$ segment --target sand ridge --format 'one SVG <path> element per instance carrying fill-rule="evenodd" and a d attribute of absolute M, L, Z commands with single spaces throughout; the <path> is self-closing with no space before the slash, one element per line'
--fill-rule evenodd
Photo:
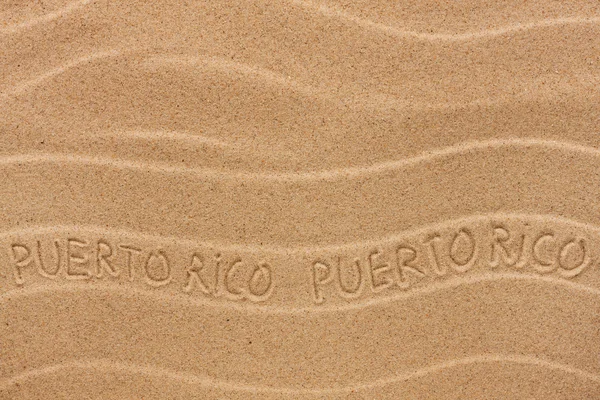
<path fill-rule="evenodd" d="M 176 2 L 162 1 L 57 0 L 34 2 L 14 0 L 0 6 L 0 202 L 0 399 L 136 399 L 316 399 L 431 398 L 592 399 L 600 397 L 600 273 L 600 218 L 597 211 L 600 170 L 600 8 L 597 1 L 373 1 L 313 0 Z"/>

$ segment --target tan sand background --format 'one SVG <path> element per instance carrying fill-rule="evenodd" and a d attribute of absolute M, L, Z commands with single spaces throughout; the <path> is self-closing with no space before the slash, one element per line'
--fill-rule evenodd
<path fill-rule="evenodd" d="M 600 3 L 596 0 L 414 1 L 276 0 L 216 1 L 4 0 L 0 7 L 0 399 L 600 399 Z"/>

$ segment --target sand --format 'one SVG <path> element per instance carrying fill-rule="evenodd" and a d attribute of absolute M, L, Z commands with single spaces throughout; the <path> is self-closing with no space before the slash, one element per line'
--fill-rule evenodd
<path fill-rule="evenodd" d="M 212 1 L 8 0 L 0 8 L 0 399 L 597 399 L 600 395 L 600 6 L 597 0 L 557 1 L 348 1 L 342 0 Z"/>

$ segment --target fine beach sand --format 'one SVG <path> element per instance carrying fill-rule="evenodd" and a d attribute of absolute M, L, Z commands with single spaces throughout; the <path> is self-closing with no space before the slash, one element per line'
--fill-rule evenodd
<path fill-rule="evenodd" d="M 339 0 L 213 1 L 7 0 L 0 9 L 0 399 L 593 399 L 600 398 L 600 11 L 598 0 L 461 0 L 353 1 Z"/>

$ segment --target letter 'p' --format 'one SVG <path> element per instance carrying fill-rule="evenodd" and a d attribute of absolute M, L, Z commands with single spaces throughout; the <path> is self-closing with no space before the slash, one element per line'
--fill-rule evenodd
<path fill-rule="evenodd" d="M 312 284 L 314 299 L 317 304 L 324 303 L 324 297 L 322 291 L 320 287 L 332 281 L 332 276 L 330 267 L 326 264 L 322 262 L 315 262 L 312 267 Z"/>
<path fill-rule="evenodd" d="M 14 275 L 16 284 L 20 286 L 24 284 L 24 280 L 22 270 L 26 267 L 33 261 L 32 254 L 30 248 L 25 245 L 19 244 L 12 244 L 11 247 L 14 264 Z"/>

